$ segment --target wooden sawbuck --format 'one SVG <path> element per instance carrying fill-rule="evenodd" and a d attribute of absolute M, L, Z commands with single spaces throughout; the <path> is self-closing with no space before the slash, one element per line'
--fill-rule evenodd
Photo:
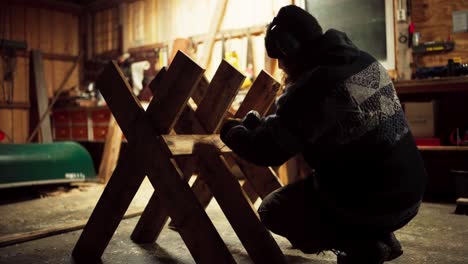
<path fill-rule="evenodd" d="M 252 260 L 256 263 L 285 263 L 285 258 L 272 236 L 260 221 L 252 204 L 258 197 L 262 198 L 282 185 L 271 168 L 256 166 L 239 158 L 222 144 L 217 133 L 226 116 L 241 118 L 250 110 L 256 110 L 263 116 L 270 110 L 280 86 L 268 73 L 261 71 L 234 116 L 228 112 L 245 78 L 241 73 L 225 61 L 221 63 L 210 83 L 203 77 L 204 70 L 183 53 L 179 51 L 167 71 L 163 68 L 150 84 L 154 97 L 145 111 L 133 94 L 128 83 L 115 63 L 110 63 L 96 82 L 109 107 L 128 141 L 128 147 L 109 180 L 72 253 L 76 260 L 95 260 L 101 257 L 143 180 L 147 175 L 155 190 L 131 236 L 136 243 L 154 243 L 170 217 L 194 259 L 198 263 L 236 263 L 204 210 L 214 196 Z M 188 182 L 194 173 L 198 176 L 190 188 Z M 196 102 L 196 108 L 188 103 L 190 96 Z M 239 178 L 244 178 L 241 185 Z"/>

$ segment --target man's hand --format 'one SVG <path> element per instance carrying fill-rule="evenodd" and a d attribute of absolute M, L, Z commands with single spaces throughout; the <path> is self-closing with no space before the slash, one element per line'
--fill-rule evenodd
<path fill-rule="evenodd" d="M 242 120 L 243 125 L 248 129 L 251 130 L 255 129 L 255 128 L 261 124 L 261 118 L 260 114 L 256 111 L 254 110 L 250 110 Z"/>
<path fill-rule="evenodd" d="M 226 142 L 226 137 L 228 134 L 229 130 L 236 126 L 243 126 L 243 124 L 240 119 L 229 118 L 222 126 L 220 133 L 220 137 L 223 142 Z"/>

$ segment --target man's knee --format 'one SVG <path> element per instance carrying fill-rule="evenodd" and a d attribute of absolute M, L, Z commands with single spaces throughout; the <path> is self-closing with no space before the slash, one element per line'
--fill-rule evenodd
<path fill-rule="evenodd" d="M 275 192 L 271 193 L 264 198 L 261 204 L 258 209 L 258 213 L 262 222 L 265 226 L 268 229 L 275 233 L 279 234 L 284 233 L 281 230 L 281 226 L 284 226 L 284 220 L 282 219 L 284 216 L 284 205 L 280 202 L 279 192 Z"/>

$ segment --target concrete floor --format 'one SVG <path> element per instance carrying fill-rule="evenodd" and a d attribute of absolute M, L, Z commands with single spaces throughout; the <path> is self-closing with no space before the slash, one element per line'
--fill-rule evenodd
<path fill-rule="evenodd" d="M 453 215 L 455 205 L 424 203 L 418 216 L 407 226 L 396 233 L 404 248 L 404 255 L 390 263 L 439 263 L 464 264 L 468 263 L 468 216 Z M 0 236 L 68 224 L 81 222 L 87 220 L 103 189 L 103 185 L 87 184 L 75 188 L 52 192 L 47 192 L 43 198 L 17 202 L 11 202 L 0 205 Z M 138 245 L 132 242 L 129 237 L 139 218 L 135 217 L 122 221 L 114 236 L 102 257 L 102 263 L 195 263 L 177 232 L 165 228 L 155 244 Z M 71 252 L 81 233 L 81 230 L 5 247 L 0 248 L 0 263 L 75 263 L 71 257 Z M 243 247 L 215 201 L 207 208 L 207 213 L 231 252 L 238 263 L 252 263 Z M 336 257 L 331 252 L 320 255 L 306 255 L 297 250 L 292 249 L 288 241 L 278 236 L 274 236 L 287 258 L 289 263 L 336 263 Z M 129 212 L 142 211 L 152 192 L 152 188 L 146 180 L 129 208 Z"/>

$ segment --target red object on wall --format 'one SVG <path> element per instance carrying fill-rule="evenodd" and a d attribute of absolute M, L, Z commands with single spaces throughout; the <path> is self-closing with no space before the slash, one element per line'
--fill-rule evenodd
<path fill-rule="evenodd" d="M 416 145 L 421 146 L 440 146 L 441 144 L 440 139 L 438 138 L 415 138 Z"/>
<path fill-rule="evenodd" d="M 1 129 L 0 131 L 0 141 L 3 141 L 5 138 L 5 134 Z"/>

